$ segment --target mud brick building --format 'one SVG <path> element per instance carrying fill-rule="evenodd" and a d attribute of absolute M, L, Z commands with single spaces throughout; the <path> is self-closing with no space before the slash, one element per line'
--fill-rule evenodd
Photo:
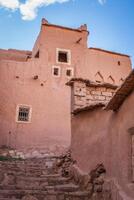
<path fill-rule="evenodd" d="M 90 34 L 86 25 L 82 25 L 78 28 L 74 29 L 74 28 L 63 27 L 58 25 L 50 24 L 47 20 L 43 19 L 41 25 L 41 29 L 33 48 L 32 51 L 13 50 L 15 49 L 4 50 L 0 49 L 0 146 L 5 145 L 15 149 L 23 154 L 27 154 L 27 156 L 40 156 L 44 154 L 49 155 L 59 154 L 70 146 L 71 138 L 71 117 L 70 113 L 72 109 L 70 88 L 66 84 L 73 78 L 70 84 L 73 84 L 75 89 L 75 98 L 74 96 L 75 106 L 77 109 L 91 106 L 99 102 L 102 105 L 110 100 L 116 89 L 124 80 L 131 70 L 131 61 L 129 56 L 96 48 L 87 47 L 87 41 Z"/>

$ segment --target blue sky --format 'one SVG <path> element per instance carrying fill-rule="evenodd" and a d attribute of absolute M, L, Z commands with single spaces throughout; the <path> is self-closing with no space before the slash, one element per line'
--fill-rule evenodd
<path fill-rule="evenodd" d="M 7 48 L 26 49 L 31 50 L 38 34 L 39 33 L 41 20 L 44 16 L 49 22 L 56 24 L 77 28 L 82 24 L 86 23 L 90 32 L 88 44 L 90 46 L 110 50 L 127 54 L 131 56 L 134 66 L 134 4 L 134 0 L 0 0 L 0 48 L 9 49 Z"/>

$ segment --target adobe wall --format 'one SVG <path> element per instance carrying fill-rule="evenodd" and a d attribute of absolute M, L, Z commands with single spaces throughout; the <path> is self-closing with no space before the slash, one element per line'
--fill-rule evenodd
<path fill-rule="evenodd" d="M 28 51 L 24 51 L 12 49 L 4 50 L 5 49 L 0 49 L 0 60 L 11 60 L 16 61 L 23 62 L 27 61 L 28 56 L 32 56 L 31 55 L 32 52 Z"/>
<path fill-rule="evenodd" d="M 129 73 L 132 68 L 130 57 L 121 54 L 104 51 L 101 51 L 96 49 L 88 48 L 87 44 L 88 36 L 88 31 L 84 30 L 80 28 L 76 29 L 71 29 L 58 26 L 52 25 L 46 22 L 41 25 L 41 31 L 33 49 L 33 56 L 40 48 L 40 59 L 48 61 L 48 66 L 50 67 L 53 65 L 60 66 L 61 68 L 70 67 L 74 69 L 74 77 L 79 77 L 90 80 L 95 81 L 105 82 L 117 85 L 120 85 Z M 59 64 L 55 62 L 56 52 L 56 48 L 67 49 L 71 51 L 71 65 Z M 120 65 L 117 63 L 120 62 Z"/>
<path fill-rule="evenodd" d="M 90 112 L 86 111 L 82 112 L 77 115 L 73 116 L 72 117 L 72 129 L 71 144 L 72 154 L 74 159 L 77 160 L 77 163 L 80 168 L 86 172 L 88 172 L 92 170 L 98 163 L 103 163 L 103 161 L 105 166 L 106 164 L 106 168 L 110 168 L 109 157 L 109 153 L 111 152 L 106 150 L 109 148 L 110 139 L 107 135 L 108 131 L 108 125 L 111 115 L 110 113 L 105 112 L 100 109 L 98 109 Z"/>
<path fill-rule="evenodd" d="M 120 54 L 114 54 L 101 51 L 95 49 L 91 49 L 89 48 L 86 53 L 86 56 L 85 67 L 80 69 L 81 70 L 80 73 L 82 78 L 91 79 L 89 80 L 95 81 L 98 79 L 97 74 L 99 71 L 102 76 L 102 83 L 103 81 L 105 82 L 118 85 L 122 84 L 123 81 L 121 80 L 124 80 L 131 70 L 132 69 L 131 65 L 131 61 L 129 57 L 118 55 Z M 118 65 L 118 62 L 120 62 L 120 65 Z M 112 77 L 113 80 L 112 81 L 110 77 Z M 89 70 L 90 72 L 87 71 Z"/>
<path fill-rule="evenodd" d="M 113 118 L 112 122 L 110 126 L 111 139 L 112 143 L 111 160 L 111 172 L 112 176 L 117 177 L 120 184 L 127 186 L 125 187 L 126 191 L 131 194 L 131 192 L 134 198 L 133 187 L 133 178 L 134 167 L 132 150 L 134 147 L 132 141 L 132 135 L 129 131 L 130 128 L 134 127 L 134 120 L 133 122 L 134 114 L 133 108 L 134 106 L 134 91 L 125 101 L 118 111 L 118 112 L 113 114 Z"/>
<path fill-rule="evenodd" d="M 74 77 L 87 77 L 92 80 L 96 79 L 100 81 L 100 77 L 104 77 L 102 83 L 111 74 L 116 84 L 119 84 L 120 77 L 125 76 L 129 73 L 131 67 L 130 62 L 130 58 L 125 56 L 120 56 L 121 63 L 127 63 L 117 67 L 118 56 L 105 53 L 103 56 L 100 52 L 96 51 L 90 54 L 91 51 L 87 48 L 87 43 L 88 31 L 86 31 L 84 26 L 76 30 L 52 25 L 46 25 L 42 24 L 41 31 L 33 49 L 32 58 L 26 62 L 22 62 L 23 60 L 19 60 L 20 57 L 14 52 L 15 56 L 12 60 L 17 60 L 21 62 L 12 61 L 8 61 L 7 57 L 2 58 L 0 62 L 0 138 L 1 136 L 0 145 L 7 145 L 19 149 L 24 149 L 27 153 L 27 149 L 38 154 L 38 149 L 47 153 L 57 153 L 62 151 L 70 145 L 71 135 L 71 118 L 70 114 L 71 106 L 71 98 L 70 89 L 65 84 L 69 80 L 66 74 L 67 67 L 74 69 Z M 21 123 L 16 123 L 15 119 L 16 117 L 16 108 L 18 104 L 30 105 L 32 108 L 32 122 L 27 124 Z M 71 54 L 71 63 L 69 64 L 57 63 L 56 58 L 56 49 L 58 48 L 70 50 Z M 61 75 L 55 78 L 52 74 L 52 66 L 59 66 L 61 70 Z M 39 49 L 39 58 L 34 58 L 34 56 Z M 35 75 L 39 76 L 37 80 L 32 79 Z M 100 72 L 96 75 L 99 70 Z"/>
<path fill-rule="evenodd" d="M 30 152 L 34 154 L 38 154 L 38 152 L 43 152 L 47 154 L 57 154 L 62 152 L 66 148 L 70 145 L 70 92 L 68 87 L 64 85 L 63 77 L 58 79 L 51 76 L 51 68 L 47 68 L 47 63 L 35 60 L 26 63 L 8 62 L 6 61 L 0 62 L 0 89 L 1 93 L 0 104 L 0 145 L 5 145 L 22 150 L 22 148 L 25 152 Z M 16 123 L 16 108 L 18 104 L 30 105 L 32 108 L 32 114 L 31 123 Z M 32 79 L 37 74 L 39 78 L 36 80 Z"/>
<path fill-rule="evenodd" d="M 77 160 L 77 163 L 80 168 L 85 171 L 88 172 L 92 169 L 98 164 L 103 163 L 106 168 L 108 177 L 115 178 L 124 191 L 129 196 L 134 197 L 133 186 L 133 177 L 134 167 L 132 153 L 132 148 L 134 148 L 132 145 L 132 135 L 127 130 L 134 126 L 133 117 L 134 119 L 134 113 L 133 109 L 134 103 L 134 91 L 133 94 L 126 99 L 126 100 L 118 111 L 114 113 L 111 111 L 106 111 L 101 109 L 97 109 L 93 111 L 85 111 L 78 114 L 79 115 L 72 116 L 72 139 L 71 143 L 73 158 Z"/>
<path fill-rule="evenodd" d="M 68 30 L 56 27 L 50 26 L 42 25 L 42 30 L 40 34 L 40 39 L 39 37 L 36 44 L 34 47 L 34 54 L 39 48 L 40 52 L 40 60 L 42 60 L 42 62 L 47 62 L 48 66 L 48 68 L 52 68 L 52 66 L 59 66 L 63 72 L 62 74 L 65 72 L 63 71 L 70 67 L 74 69 L 74 76 L 77 76 L 77 72 L 76 72 L 80 67 L 85 65 L 85 52 L 87 49 L 87 38 L 88 34 L 87 31 L 78 31 Z M 70 64 L 58 63 L 56 61 L 56 50 L 57 48 L 65 50 L 70 50 L 71 54 L 71 62 Z M 77 44 L 77 42 L 79 38 L 82 38 L 82 40 L 80 44 Z M 65 80 L 65 84 L 68 80 L 68 79 L 63 79 Z"/>
<path fill-rule="evenodd" d="M 70 146 L 71 134 L 71 129 L 70 104 L 71 106 L 70 89 L 65 84 L 68 80 L 66 73 L 66 69 L 69 67 L 76 67 L 80 59 L 81 51 L 84 55 L 83 49 L 86 48 L 87 32 L 67 30 L 56 28 L 43 26 L 39 37 L 33 50 L 33 57 L 32 59 L 27 62 L 0 61 L 0 86 L 1 96 L 0 103 L 1 107 L 0 118 L 0 132 L 1 136 L 0 145 L 5 145 L 10 146 L 26 152 L 31 152 L 31 154 L 35 155 L 39 152 L 43 152 L 47 154 L 57 154 L 61 153 Z M 32 107 L 32 118 L 31 123 L 16 123 L 16 108 L 18 104 L 29 105 Z M 71 65 L 67 64 L 58 64 L 56 61 L 56 48 L 71 49 Z M 61 73 L 60 77 L 54 77 L 52 74 L 52 66 L 61 66 Z M 83 41 L 79 48 L 75 42 L 81 37 L 83 37 Z M 41 51 L 40 52 L 39 58 L 33 58 L 37 50 Z M 36 80 L 32 79 L 36 74 L 39 78 Z"/>

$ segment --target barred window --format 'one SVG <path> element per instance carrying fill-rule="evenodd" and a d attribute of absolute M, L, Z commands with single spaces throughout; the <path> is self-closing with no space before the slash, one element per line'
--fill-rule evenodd
<path fill-rule="evenodd" d="M 29 122 L 30 121 L 31 113 L 31 111 L 30 113 L 31 109 L 29 106 L 25 106 L 21 105 L 17 107 L 17 122 Z"/>

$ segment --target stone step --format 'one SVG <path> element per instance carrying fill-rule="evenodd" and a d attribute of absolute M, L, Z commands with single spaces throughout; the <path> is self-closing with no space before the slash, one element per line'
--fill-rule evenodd
<path fill-rule="evenodd" d="M 69 178 L 59 177 L 42 178 L 24 177 L 19 177 L 15 179 L 9 179 L 5 181 L 2 182 L 2 184 L 0 184 L 0 189 L 23 189 L 27 188 L 32 189 L 45 189 L 46 186 L 50 186 L 61 185 L 69 184 L 70 180 Z"/>
<path fill-rule="evenodd" d="M 21 199 L 16 199 L 15 197 L 8 199 L 10 198 L 2 198 L 4 197 L 0 198 L 0 200 L 19 200 Z"/>
<path fill-rule="evenodd" d="M 52 173 L 49 171 L 44 170 L 40 171 L 41 170 L 37 171 L 28 171 L 30 170 L 19 171 L 5 170 L 7 169 L 3 170 L 0 170 L 0 173 L 4 174 L 13 175 L 17 175 L 18 176 L 22 174 L 22 176 L 25 175 L 23 176 L 27 175 L 30 176 L 31 174 L 31 176 L 46 175 L 54 174 L 56 173 Z"/>
<path fill-rule="evenodd" d="M 39 190 L 9 190 L 3 189 L 5 190 L 0 190 L 0 198 L 4 198 L 2 199 L 6 198 L 11 199 L 14 197 L 17 199 L 23 199 L 21 198 L 27 195 L 31 195 L 43 200 L 46 195 L 47 195 L 47 191 Z"/>
<path fill-rule="evenodd" d="M 62 178 L 60 174 L 44 174 L 36 176 L 32 174 L 18 173 L 20 174 L 16 173 L 17 174 L 9 173 L 5 173 L 0 175 L 0 182 L 1 186 L 3 185 L 7 186 L 5 185 L 12 185 L 19 184 L 24 185 L 33 184 L 33 183 L 37 185 L 45 183 L 53 185 L 58 183 L 59 184 L 63 184 L 69 182 L 69 179 L 63 177 Z"/>
<path fill-rule="evenodd" d="M 34 160 L 29 160 L 17 161 L 19 160 L 15 161 L 0 161 L 0 166 L 3 165 L 17 166 L 24 165 L 28 165 L 31 166 L 29 165 L 36 166 L 42 166 L 47 164 L 51 164 L 55 162 L 57 160 L 55 159 L 44 159 L 38 160 L 40 159 L 36 159 Z"/>
<path fill-rule="evenodd" d="M 0 166 L 8 165 L 9 166 L 21 166 L 22 165 L 33 166 L 38 167 L 36 166 L 41 166 L 45 165 L 49 163 L 53 163 L 56 161 L 52 161 L 46 160 L 42 162 L 35 161 L 37 162 L 29 162 L 23 161 L 17 162 L 19 161 L 15 162 L 17 161 L 13 162 L 9 162 L 5 161 L 4 162 L 0 161 Z"/>
<path fill-rule="evenodd" d="M 13 193 L 13 192 L 7 195 L 8 191 L 5 191 L 6 195 L 7 196 L 0 197 L 0 200 L 22 200 L 24 196 L 30 195 L 36 198 L 38 199 L 36 200 L 89 200 L 90 198 L 90 194 L 88 192 L 84 191 L 70 192 L 72 193 L 68 192 L 42 192 L 42 190 L 40 194 L 38 194 L 35 192 L 28 191 L 22 192 L 24 191 L 20 191 L 17 193 Z M 31 200 L 30 198 L 29 200 Z"/>
<path fill-rule="evenodd" d="M 41 192 L 26 190 L 28 191 L 12 191 L 12 192 L 8 190 L 6 190 L 3 192 L 3 196 L 0 197 L 0 200 L 19 200 L 23 198 L 24 196 L 29 195 L 30 195 L 38 199 L 39 200 L 50 200 L 48 199 L 53 200 L 89 200 L 90 198 L 90 194 L 86 192 L 83 191 L 83 192 L 80 191 L 71 193 L 69 192 L 55 192 L 51 191 L 53 192 L 39 191 Z"/>
<path fill-rule="evenodd" d="M 9 191 L 14 190 L 26 190 L 24 191 L 30 190 L 34 190 L 38 191 L 36 190 L 41 191 L 39 190 L 48 191 L 55 191 L 70 192 L 76 191 L 80 188 L 78 186 L 71 183 L 59 185 L 58 184 L 56 185 L 49 185 L 48 183 L 46 184 L 41 184 L 39 185 L 33 182 L 32 184 L 24 184 L 26 185 L 22 184 L 8 185 L 0 185 L 0 190 L 11 190 Z"/>
<path fill-rule="evenodd" d="M 71 197 L 90 197 L 90 193 L 87 191 L 76 191 L 74 192 L 69 192 L 68 195 Z M 67 195 L 68 194 L 66 194 L 66 195 Z"/>
<path fill-rule="evenodd" d="M 55 157 L 52 161 L 48 158 L 43 160 L 41 159 L 34 159 L 22 161 L 4 162 L 0 162 L 0 200 L 24 200 L 23 197 L 30 195 L 38 200 L 86 200 L 90 199 L 89 197 L 89 193 L 85 191 L 80 191 L 80 189 L 78 185 L 73 184 L 73 183 L 70 178 L 68 178 L 62 177 L 60 171 L 59 172 L 53 169 L 53 162 L 55 162 Z M 31 198 L 27 199 L 31 200 Z"/>
<path fill-rule="evenodd" d="M 0 190 L 8 190 L 12 191 L 17 190 L 26 190 L 24 191 L 31 190 L 39 190 L 37 191 L 44 190 L 45 191 L 46 184 L 45 187 L 42 183 L 42 185 L 38 185 L 33 183 L 34 184 L 28 185 L 17 184 L 15 185 L 0 185 Z"/>
<path fill-rule="evenodd" d="M 12 163 L 8 162 L 10 163 L 2 162 L 4 163 L 0 163 L 0 171 L 7 172 L 7 171 L 16 173 L 17 172 L 23 172 L 27 173 L 26 172 L 39 175 L 40 174 L 43 172 L 44 173 L 52 173 L 54 171 L 53 166 L 54 165 L 50 162 L 40 165 L 38 162 L 38 164 L 34 164 L 34 165 L 30 163 L 28 164 L 21 162 L 23 163 Z"/>
<path fill-rule="evenodd" d="M 70 184 L 58 185 L 57 185 L 54 187 L 55 191 L 59 191 L 68 192 L 73 192 L 78 190 L 79 188 L 79 186 L 72 183 L 68 183 Z"/>
<path fill-rule="evenodd" d="M 54 174 L 55 172 L 54 171 L 44 170 L 39 170 L 35 171 L 31 170 L 18 170 L 16 171 L 15 169 L 13 170 L 6 169 L 2 170 L 0 168 L 0 172 L 3 174 L 7 174 L 16 175 L 14 174 L 18 175 L 23 174 L 21 175 L 29 174 L 30 175 L 31 173 L 31 176 L 43 175 L 43 174 L 47 175 L 48 174 Z"/>
<path fill-rule="evenodd" d="M 3 162 L 4 163 L 0 163 L 0 166 L 6 166 L 4 165 L 12 166 L 16 166 L 20 167 L 25 165 L 28 166 L 38 167 L 43 166 L 48 166 L 45 164 L 49 164 L 54 163 L 50 161 L 46 161 L 42 163 L 37 163 L 39 162 L 35 163 L 32 163 L 28 162 L 30 163 L 25 162 L 21 162 L 21 163 L 16 162 L 12 163 L 14 162 L 9 163 Z"/>
<path fill-rule="evenodd" d="M 70 180 L 70 178 L 67 178 L 61 177 L 58 175 L 54 176 L 56 175 L 50 175 L 52 176 L 47 175 L 43 177 L 24 177 L 20 176 L 16 178 L 16 183 L 19 184 L 19 183 L 30 184 L 32 183 L 37 184 L 48 183 L 49 185 L 60 184 L 65 184 L 69 182 Z"/>
<path fill-rule="evenodd" d="M 49 168 L 44 166 L 45 167 L 38 166 L 40 167 L 34 167 L 36 166 L 32 167 L 34 166 L 28 166 L 26 165 L 18 167 L 19 166 L 15 167 L 17 166 L 11 166 L 5 165 L 7 166 L 1 166 L 0 169 L 3 170 L 5 169 L 8 170 L 12 171 L 10 170 L 15 171 L 20 171 L 18 170 L 22 171 L 26 170 L 29 171 L 27 170 L 32 171 L 46 170 L 50 169 Z"/>
<path fill-rule="evenodd" d="M 39 187 L 35 187 L 37 188 L 32 191 L 37 191 L 39 190 L 46 191 L 44 190 L 49 191 L 51 190 L 56 191 L 61 191 L 70 192 L 77 191 L 78 188 L 79 190 L 79 186 L 76 185 L 72 183 L 68 183 L 70 184 L 56 185 L 52 185 L 54 186 L 47 185 L 42 189 Z M 19 185 L 0 185 L 0 194 L 3 194 L 1 193 L 8 190 L 9 191 L 16 191 L 20 190 L 18 191 L 23 191 L 22 187 L 21 189 Z M 29 187 L 31 186 L 24 186 L 26 185 L 23 186 L 25 190 L 30 190 Z M 9 189 L 4 189 L 4 188 L 8 188 Z M 13 189 L 16 188 L 18 189 Z"/>
<path fill-rule="evenodd" d="M 19 177 L 17 176 L 32 177 L 49 177 L 53 176 L 51 177 L 58 176 L 56 177 L 60 176 L 57 172 L 57 175 L 55 171 L 50 172 L 52 171 L 45 171 L 47 170 L 41 171 L 40 170 L 35 172 L 36 171 L 25 171 L 27 170 L 23 171 L 14 171 L 16 170 L 12 171 L 8 170 L 4 169 L 6 170 L 0 170 L 1 174 L 2 175 L 6 174 L 4 175 Z"/>

